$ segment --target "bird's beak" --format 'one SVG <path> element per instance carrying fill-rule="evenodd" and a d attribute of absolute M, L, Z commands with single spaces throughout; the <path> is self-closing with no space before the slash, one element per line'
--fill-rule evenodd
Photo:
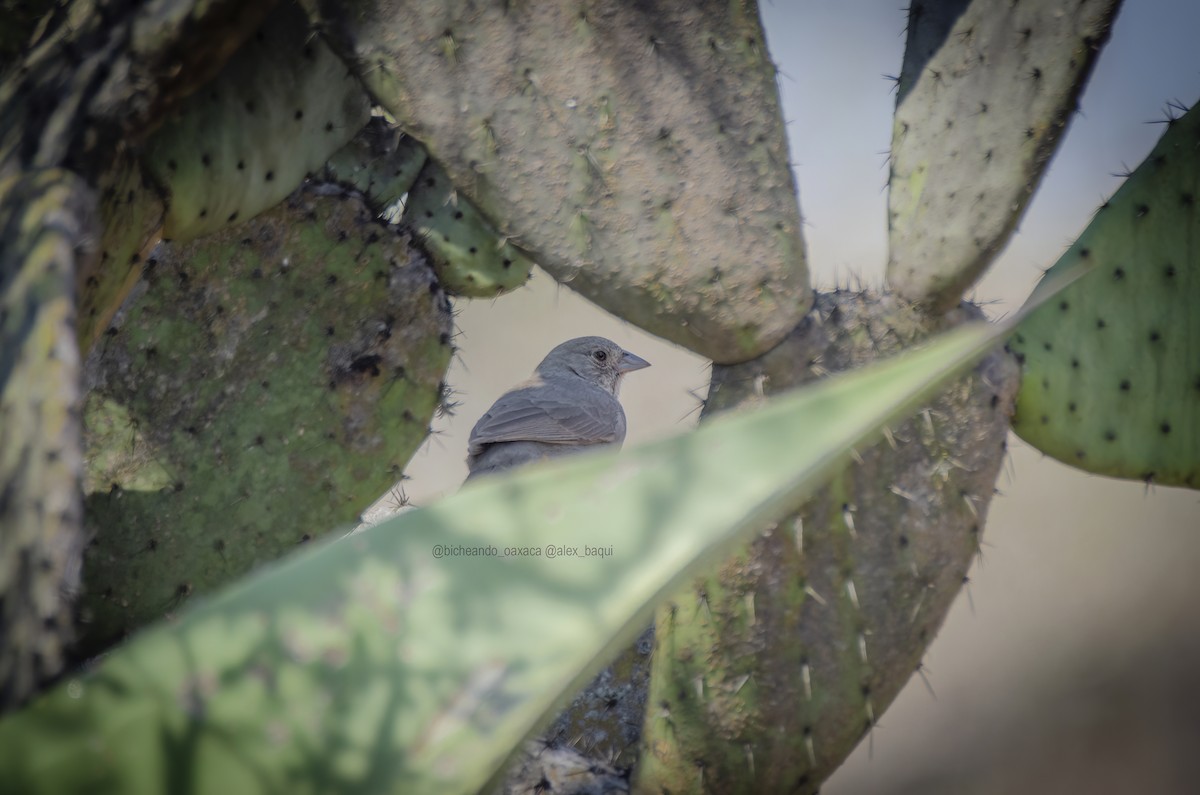
<path fill-rule="evenodd" d="M 621 374 L 642 369 L 650 366 L 650 363 L 638 356 L 627 351 L 622 350 L 622 358 L 617 370 Z"/>

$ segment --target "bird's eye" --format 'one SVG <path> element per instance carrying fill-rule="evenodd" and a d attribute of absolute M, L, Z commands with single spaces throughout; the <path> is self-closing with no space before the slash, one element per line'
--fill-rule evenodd
<path fill-rule="evenodd" d="M 594 359 L 599 362 L 605 362 L 607 358 L 607 353 L 603 350 L 596 350 L 593 354 Z"/>

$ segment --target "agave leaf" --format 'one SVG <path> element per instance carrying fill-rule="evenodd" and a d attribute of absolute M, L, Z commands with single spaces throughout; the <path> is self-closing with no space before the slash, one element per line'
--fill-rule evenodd
<path fill-rule="evenodd" d="M 0 726 L 0 779 L 23 792 L 343 792 L 466 793 L 478 790 L 570 686 L 580 684 L 647 623 L 654 600 L 791 506 L 839 469 L 850 450 L 991 348 L 1010 328 L 975 323 L 897 358 L 715 420 L 702 430 L 617 455 L 592 456 L 478 483 L 443 502 L 272 565 L 247 581 L 200 602 L 175 623 L 148 631 Z M 540 554 L 503 556 L 508 547 L 538 549 Z"/>

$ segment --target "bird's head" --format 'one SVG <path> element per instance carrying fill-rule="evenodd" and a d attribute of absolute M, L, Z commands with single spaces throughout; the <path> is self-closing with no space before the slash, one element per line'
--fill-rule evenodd
<path fill-rule="evenodd" d="M 537 368 L 537 373 L 544 378 L 572 375 L 582 378 L 603 388 L 614 395 L 618 394 L 622 376 L 626 373 L 650 366 L 647 361 L 623 349 L 615 343 L 603 337 L 590 336 L 572 339 L 559 345 L 550 352 Z"/>

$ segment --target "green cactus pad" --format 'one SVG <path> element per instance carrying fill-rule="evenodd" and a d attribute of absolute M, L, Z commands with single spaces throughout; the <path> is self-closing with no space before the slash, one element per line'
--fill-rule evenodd
<path fill-rule="evenodd" d="M 399 203 L 412 186 L 427 159 L 426 150 L 417 140 L 402 134 L 382 117 L 376 116 L 349 143 L 332 155 L 325 165 L 324 175 L 326 179 L 360 191 L 374 210 L 380 214 L 387 214 Z"/>
<path fill-rule="evenodd" d="M 1082 0 L 1071 4 L 1008 2 L 1002 11 L 990 0 L 953 0 L 949 2 L 912 2 L 909 8 L 908 37 L 893 126 L 889 202 L 889 240 L 888 285 L 903 296 L 939 311 L 953 307 L 1006 244 L 1061 138 L 1119 5 L 1119 0 Z"/>
<path fill-rule="evenodd" d="M 467 198 L 458 193 L 445 172 L 436 162 L 428 160 L 409 193 L 401 221 L 415 233 L 417 241 L 428 254 L 444 287 L 452 293 L 472 297 L 492 297 L 519 287 L 529 278 L 534 263 L 524 253 L 496 231 Z"/>
<path fill-rule="evenodd" d="M 164 238 L 186 240 L 251 217 L 281 201 L 334 152 L 352 138 L 369 119 L 369 102 L 358 81 L 310 28 L 302 11 L 291 2 L 283 2 L 233 57 L 217 77 L 198 92 L 147 142 L 146 167 L 169 196 L 163 232 Z"/>
<path fill-rule="evenodd" d="M 161 0 L 151 3 L 96 3 L 83 0 L 58 3 L 58 11 L 38 26 L 33 43 L 25 48 L 19 67 L 11 69 L 0 84 L 0 176 L 11 176 L 22 168 L 66 167 L 92 181 L 112 164 L 112 154 L 123 144 L 140 142 L 155 129 L 169 108 L 214 76 L 245 37 L 260 24 L 276 0 Z M 20 29 L 22 9 L 3 11 L 5 34 Z M 43 0 L 15 5 L 26 8 L 47 5 Z"/>
<path fill-rule="evenodd" d="M 26 699 L 43 680 L 57 673 L 64 662 L 64 648 L 73 634 L 69 599 L 78 583 L 78 569 L 83 543 L 79 483 L 82 467 L 79 415 L 79 359 L 74 330 L 74 271 L 88 257 L 80 254 L 95 232 L 91 225 L 94 200 L 82 180 L 61 170 L 44 170 L 0 181 L 0 640 L 0 711 Z"/>
<path fill-rule="evenodd" d="M 775 78 L 755 3 L 657 4 L 652 11 L 618 0 L 583 4 L 450 2 L 417 14 L 403 4 L 306 0 L 336 49 L 404 129 L 426 144 L 457 190 L 556 279 L 632 323 L 723 363 L 748 359 L 770 348 L 791 330 L 811 304 L 800 217 Z"/>
<path fill-rule="evenodd" d="M 813 793 L 870 730 L 920 664 L 978 552 L 987 511 L 1001 465 L 1019 373 L 1013 357 L 996 350 L 971 373 L 929 400 L 921 412 L 891 430 L 793 514 L 769 525 L 737 554 L 715 565 L 659 608 L 637 792 Z M 843 292 L 818 296 L 814 313 L 779 346 L 757 361 L 715 369 L 704 417 L 761 403 L 765 396 L 908 349 L 945 326 L 896 297 Z M 963 308 L 947 324 L 981 316 Z M 705 788 L 693 786 L 702 767 Z"/>
<path fill-rule="evenodd" d="M 1013 427 L 1022 438 L 1050 456 L 1089 472 L 1162 484 L 1200 488 L 1200 298 L 1200 113 L 1194 108 L 1172 123 L 1149 156 L 1100 210 L 1078 240 L 1046 274 L 1047 279 L 1084 262 L 1093 269 L 1054 300 L 1036 311 L 1019 327 L 1009 345 L 1024 361 L 1024 376 Z"/>
<path fill-rule="evenodd" d="M 162 224 L 164 208 L 162 199 L 155 187 L 146 183 L 140 163 L 123 149 L 114 160 L 114 167 L 100 177 L 98 186 L 100 222 L 103 228 L 99 257 L 88 267 L 79 270 L 76 279 L 79 298 L 79 317 L 77 335 L 84 357 L 106 327 L 136 281 L 141 271 L 141 252 L 152 243 Z"/>
<path fill-rule="evenodd" d="M 85 649 L 92 652 L 146 622 L 174 610 L 192 594 L 207 591 L 356 516 L 398 479 L 410 455 L 422 443 L 441 394 L 440 384 L 451 353 L 449 304 L 430 270 L 402 237 L 373 219 L 373 214 L 355 197 L 319 197 L 303 191 L 275 209 L 192 244 L 163 244 L 144 265 L 144 276 L 89 359 L 87 525 L 96 535 L 85 560 Z"/>

